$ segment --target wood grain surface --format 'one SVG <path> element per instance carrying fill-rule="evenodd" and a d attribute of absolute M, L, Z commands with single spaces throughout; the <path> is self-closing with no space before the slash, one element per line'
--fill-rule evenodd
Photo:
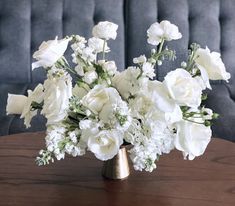
<path fill-rule="evenodd" d="M 205 154 L 193 161 L 184 161 L 181 153 L 175 151 L 162 157 L 158 163 L 158 169 L 151 173 L 131 171 L 131 175 L 128 179 L 120 181 L 112 181 L 102 178 L 101 173 L 102 162 L 94 158 L 91 154 L 78 158 L 67 157 L 66 160 L 59 161 L 46 167 L 38 167 L 35 163 L 35 157 L 37 156 L 39 149 L 44 148 L 44 133 L 29 133 L 0 137 L 0 206 L 55 206 L 81 206 L 85 205 L 96 206 L 115 206 L 119 205 L 126 206 L 172 206 L 235 206 L 235 144 L 224 140 L 214 138 L 211 142 Z"/>

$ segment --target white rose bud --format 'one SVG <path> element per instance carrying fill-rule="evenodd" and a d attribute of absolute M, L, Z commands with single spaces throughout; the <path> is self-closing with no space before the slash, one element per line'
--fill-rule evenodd
<path fill-rule="evenodd" d="M 63 55 L 67 48 L 70 39 L 66 39 L 58 40 L 56 36 L 55 40 L 50 40 L 46 42 L 45 41 L 40 45 L 39 50 L 34 53 L 32 57 L 39 61 L 32 63 L 32 69 L 34 69 L 41 66 L 45 68 L 53 66 Z"/>
<path fill-rule="evenodd" d="M 22 114 L 24 108 L 24 104 L 25 105 L 27 101 L 27 97 L 23 95 L 20 95 L 8 94 L 7 104 L 6 109 L 7 115 L 12 114 Z"/>

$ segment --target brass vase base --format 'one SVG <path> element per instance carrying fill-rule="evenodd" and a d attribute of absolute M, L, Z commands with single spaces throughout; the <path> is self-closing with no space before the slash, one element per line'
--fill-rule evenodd
<path fill-rule="evenodd" d="M 128 161 L 126 149 L 125 147 L 121 147 L 119 150 L 118 154 L 111 159 L 104 162 L 102 170 L 102 174 L 104 178 L 115 180 L 121 180 L 125 179 L 130 175 L 130 171 Z"/>

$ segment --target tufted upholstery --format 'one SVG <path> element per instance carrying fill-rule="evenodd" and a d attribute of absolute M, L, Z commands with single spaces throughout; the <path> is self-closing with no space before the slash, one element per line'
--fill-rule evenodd
<path fill-rule="evenodd" d="M 169 42 L 168 46 L 175 49 L 177 53 L 177 60 L 174 62 L 167 62 L 156 68 L 157 78 L 162 80 L 166 73 L 175 68 L 180 66 L 180 62 L 186 59 L 187 55 L 187 49 L 190 43 L 195 42 L 200 43 L 203 47 L 207 46 L 212 50 L 220 52 L 228 70 L 233 76 L 228 85 L 219 81 L 213 82 L 213 91 L 208 91 L 209 99 L 206 104 L 222 115 L 216 122 L 213 128 L 214 135 L 227 139 L 235 141 L 235 129 L 233 126 L 235 122 L 235 49 L 235 0 L 229 0 L 115 0 L 19 0 L 0 0 L 0 94 L 2 100 L 0 104 L 0 135 L 25 131 L 22 122 L 16 117 L 5 117 L 5 111 L 6 97 L 8 92 L 25 94 L 28 88 L 33 88 L 37 82 L 41 82 L 45 76 L 42 69 L 31 72 L 30 65 L 32 61 L 31 56 L 43 40 L 52 39 L 57 35 L 61 37 L 72 33 L 84 35 L 86 37 L 91 36 L 91 29 L 98 21 L 105 20 L 113 21 L 119 25 L 118 36 L 116 41 L 111 41 L 110 44 L 112 51 L 109 55 L 109 59 L 114 59 L 117 63 L 120 69 L 132 64 L 132 58 L 144 53 L 149 53 L 151 46 L 146 44 L 146 31 L 150 24 L 156 21 L 167 19 L 178 25 L 183 36 L 182 40 Z M 39 117 L 34 120 L 32 130 L 36 130 L 43 129 L 42 124 L 45 120 Z"/>

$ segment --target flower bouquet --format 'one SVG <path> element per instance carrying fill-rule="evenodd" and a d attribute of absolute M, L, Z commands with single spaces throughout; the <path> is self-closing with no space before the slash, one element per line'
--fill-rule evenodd
<path fill-rule="evenodd" d="M 163 82 L 155 80 L 155 64 L 161 65 L 163 60 L 174 60 L 176 56 L 174 51 L 164 45 L 166 41 L 176 40 L 182 37 L 177 26 L 165 20 L 159 23 L 153 23 L 147 31 L 147 42 L 155 46 L 149 57 L 142 55 L 133 59 L 134 66 L 129 67 L 120 73 L 114 61 L 108 61 L 104 55 L 110 51 L 107 41 L 116 38 L 118 25 L 106 21 L 96 24 L 92 31 L 93 37 L 87 40 L 83 37 L 78 35 L 72 35 L 60 40 L 57 39 L 43 42 L 33 56 L 37 61 L 32 64 L 32 68 L 43 67 L 47 73 L 47 78 L 43 84 L 39 84 L 33 91 L 28 90 L 28 96 L 8 94 L 7 114 L 19 114 L 27 128 L 30 127 L 30 120 L 39 113 L 47 118 L 47 128 L 45 140 L 47 149 L 40 151 L 36 161 L 38 165 L 45 165 L 56 160 L 64 159 L 65 155 L 80 156 L 90 150 L 99 160 L 106 161 L 115 157 L 121 146 L 127 144 L 131 145 L 128 151 L 135 170 L 143 170 L 151 172 L 156 168 L 156 162 L 162 154 L 168 153 L 175 148 L 183 153 L 184 158 L 191 160 L 198 156 L 202 155 L 211 139 L 211 120 L 219 116 L 210 109 L 205 107 L 201 103 L 208 97 L 203 92 L 206 88 L 211 89 L 209 80 L 223 80 L 228 81 L 230 75 L 226 70 L 219 53 L 211 51 L 207 48 L 201 48 L 196 44 L 190 45 L 188 59 L 177 68 L 166 75 Z M 72 49 L 72 61 L 67 61 L 64 54 L 69 44 Z"/>

